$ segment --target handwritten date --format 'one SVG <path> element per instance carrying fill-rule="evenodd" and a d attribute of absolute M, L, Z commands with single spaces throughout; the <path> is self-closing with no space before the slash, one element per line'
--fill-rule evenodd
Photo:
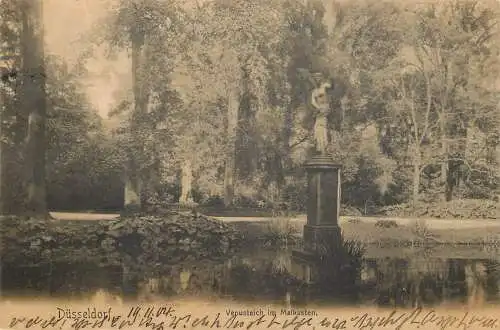
<path fill-rule="evenodd" d="M 128 315 L 114 315 L 110 313 L 101 318 L 95 319 L 76 318 L 72 319 L 56 316 L 45 318 L 40 316 L 30 317 L 13 317 L 8 327 L 20 329 L 34 328 L 45 329 L 116 329 L 137 328 L 154 330 L 173 329 L 193 329 L 197 328 L 210 329 L 286 329 L 295 330 L 310 329 L 314 330 L 331 329 L 393 329 L 397 330 L 408 329 L 461 329 L 465 330 L 474 329 L 492 329 L 500 327 L 497 318 L 479 317 L 466 312 L 462 316 L 440 315 L 435 310 L 425 311 L 419 308 L 411 311 L 394 311 L 372 315 L 368 313 L 360 313 L 349 318 L 333 317 L 320 317 L 316 318 L 299 316 L 287 317 L 274 314 L 249 317 L 218 313 L 214 315 L 197 316 L 190 314 L 182 314 L 178 312 L 171 306 L 152 306 L 148 307 L 136 306 L 130 309 Z"/>

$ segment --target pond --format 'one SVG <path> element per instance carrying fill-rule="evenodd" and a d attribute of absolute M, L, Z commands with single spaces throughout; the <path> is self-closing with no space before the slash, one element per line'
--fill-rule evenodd
<path fill-rule="evenodd" d="M 404 248 L 389 248 L 368 246 L 363 257 L 357 262 L 346 262 L 339 273 L 328 269 L 322 269 L 323 274 L 335 274 L 312 279 L 303 272 L 315 273 L 323 264 L 314 264 L 307 267 L 293 256 L 293 248 L 255 248 L 241 251 L 227 260 L 217 261 L 191 261 L 172 266 L 151 265 L 150 269 L 139 273 L 124 265 L 104 266 L 86 262 L 63 263 L 51 262 L 35 267 L 6 264 L 2 264 L 2 298 L 25 296 L 52 296 L 67 298 L 79 298 L 94 295 L 98 292 L 106 292 L 120 299 L 132 299 L 147 300 L 153 297 L 175 297 L 184 296 L 229 297 L 242 301 L 261 301 L 296 306 L 314 303 L 412 307 L 421 306 L 434 306 L 449 302 L 469 304 L 498 303 L 500 299 L 500 265 L 498 259 L 498 251 L 486 251 L 478 247 Z"/>

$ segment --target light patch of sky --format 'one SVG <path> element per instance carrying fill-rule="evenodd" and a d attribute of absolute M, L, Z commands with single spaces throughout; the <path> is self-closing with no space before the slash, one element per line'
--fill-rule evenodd
<path fill-rule="evenodd" d="M 69 64 L 74 63 L 87 45 L 81 40 L 81 36 L 89 31 L 96 23 L 100 19 L 109 12 L 110 8 L 120 0 L 44 0 L 44 20 L 46 52 L 63 57 Z M 116 100 L 116 95 L 120 95 L 123 90 L 130 86 L 130 61 L 126 53 L 119 54 L 117 58 L 111 60 L 106 58 L 103 52 L 97 52 L 87 65 L 89 73 L 84 82 L 89 99 L 102 117 L 105 118 Z M 180 0 L 185 7 L 192 7 L 211 0 Z"/>
<path fill-rule="evenodd" d="M 44 21 L 46 52 L 64 58 L 69 65 L 73 64 L 88 45 L 80 38 L 86 33 L 107 13 L 107 9 L 116 0 L 44 0 Z M 127 56 L 123 54 L 112 60 L 107 59 L 102 52 L 97 52 L 87 65 L 89 73 L 84 82 L 89 99 L 102 117 L 106 118 L 109 111 L 114 101 L 114 96 L 118 89 L 122 88 L 121 83 L 124 73 L 130 72 L 130 65 Z"/>

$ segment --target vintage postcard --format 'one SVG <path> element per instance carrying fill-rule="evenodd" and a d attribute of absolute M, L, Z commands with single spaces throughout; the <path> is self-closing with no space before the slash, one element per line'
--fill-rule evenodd
<path fill-rule="evenodd" d="M 0 234 L 1 240 L 0 329 L 289 329 L 500 329 L 500 77 L 500 2 L 495 0 L 383 1 L 363 0 L 0 0 Z"/>

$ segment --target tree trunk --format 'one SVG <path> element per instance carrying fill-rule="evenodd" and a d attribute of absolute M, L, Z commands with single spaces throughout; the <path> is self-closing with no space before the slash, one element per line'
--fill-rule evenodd
<path fill-rule="evenodd" d="M 413 205 L 416 206 L 418 202 L 419 197 L 420 177 L 421 164 L 420 157 L 420 149 L 418 146 L 415 151 L 415 153 L 413 161 L 413 168 L 412 197 Z"/>
<path fill-rule="evenodd" d="M 4 187 L 6 187 L 4 179 L 4 159 L 5 157 L 3 139 L 3 120 L 4 109 L 6 98 L 5 87 L 0 80 L 0 215 L 5 214 L 6 210 L 4 204 L 5 204 L 4 199 L 5 198 L 4 191 Z M 4 35 L 0 35 L 1 38 Z"/>
<path fill-rule="evenodd" d="M 143 179 L 140 163 L 143 158 L 144 146 L 142 134 L 145 127 L 144 119 L 144 115 L 147 111 L 148 95 L 145 85 L 144 68 L 146 60 L 146 56 L 145 37 L 144 32 L 138 29 L 131 29 L 132 56 L 132 85 L 134 97 L 134 107 L 130 125 L 131 142 L 134 147 L 129 155 L 129 165 L 126 171 L 124 205 L 126 211 L 138 211 L 142 209 L 142 202 L 141 204 L 144 177 Z"/>
<path fill-rule="evenodd" d="M 186 159 L 183 164 L 182 168 L 181 181 L 181 195 L 179 199 L 179 204 L 187 204 L 190 198 L 191 198 L 192 184 L 193 175 L 192 172 L 192 165 L 190 160 Z"/>
<path fill-rule="evenodd" d="M 283 109 L 285 109 L 284 120 L 284 124 L 282 133 L 283 145 L 283 149 L 284 147 L 283 153 L 285 157 L 289 157 L 290 153 L 290 141 L 292 136 L 293 124 L 293 111 L 292 106 L 293 105 L 289 104 Z"/>
<path fill-rule="evenodd" d="M 441 154 L 442 158 L 441 169 L 441 184 L 444 188 L 444 200 L 447 201 L 451 200 L 451 189 L 448 178 L 449 178 L 448 146 L 447 139 L 446 129 L 445 112 L 443 111 L 440 116 L 439 121 L 440 121 L 441 143 Z"/>
<path fill-rule="evenodd" d="M 450 173 L 452 169 L 449 169 L 449 174 L 453 174 L 453 179 L 452 184 L 456 192 L 453 196 L 460 198 L 464 198 L 464 178 L 463 165 L 465 164 L 467 156 L 467 140 L 470 133 L 466 124 L 456 129 L 455 133 L 458 139 L 458 145 L 457 145 L 454 158 L 456 158 L 453 162 L 453 173 Z"/>
<path fill-rule="evenodd" d="M 235 167 L 236 145 L 238 119 L 239 105 L 239 94 L 237 90 L 231 90 L 228 99 L 227 136 L 228 145 L 227 146 L 227 152 L 225 162 L 224 191 L 224 203 L 226 207 L 233 205 L 234 195 L 234 185 Z"/>
<path fill-rule="evenodd" d="M 142 205 L 141 202 L 142 180 L 139 176 L 136 163 L 132 160 L 130 160 L 127 169 L 124 192 L 124 205 L 125 211 L 130 212 L 135 212 L 140 211 Z"/>
<path fill-rule="evenodd" d="M 3 140 L 3 130 L 4 114 L 7 107 L 6 102 L 7 98 L 4 81 L 4 72 L 5 71 L 1 70 L 2 75 L 0 83 L 0 215 L 5 214 L 5 200 L 4 187 L 6 187 L 4 175 L 4 162 L 5 154 Z M 8 25 L 4 23 L 0 25 L 0 40 L 7 40 L 6 32 L 8 27 L 5 25 Z M 0 54 L 4 54 L 4 45 L 0 45 Z M 5 14 L 2 9 L 2 16 Z M 7 74 L 9 72 L 6 70 Z"/>
<path fill-rule="evenodd" d="M 497 144 L 494 149 L 494 159 L 496 164 L 500 164 L 500 144 Z M 499 184 L 494 192 L 495 196 L 496 194 L 496 199 L 499 204 L 500 204 L 500 186 Z M 495 175 L 500 177 L 500 166 L 497 165 L 494 173 Z"/>
<path fill-rule="evenodd" d="M 280 154 L 281 167 L 280 180 L 278 180 L 278 186 L 280 193 L 280 198 L 281 200 L 283 189 L 287 179 L 287 174 L 292 166 L 291 155 L 292 152 L 290 143 L 292 135 L 293 127 L 293 109 L 292 105 L 291 100 L 287 100 L 286 105 L 284 108 L 285 111 L 284 116 L 284 124 L 282 132 L 282 150 Z"/>
<path fill-rule="evenodd" d="M 26 155 L 25 162 L 27 178 L 27 196 L 26 211 L 32 216 L 49 218 L 46 201 L 46 181 L 45 174 L 46 158 L 46 138 L 45 134 L 46 120 L 46 101 L 44 56 L 42 2 L 37 0 L 24 1 L 23 16 L 23 66 L 24 70 L 23 91 L 24 108 L 28 116 L 28 126 L 26 140 Z"/>

